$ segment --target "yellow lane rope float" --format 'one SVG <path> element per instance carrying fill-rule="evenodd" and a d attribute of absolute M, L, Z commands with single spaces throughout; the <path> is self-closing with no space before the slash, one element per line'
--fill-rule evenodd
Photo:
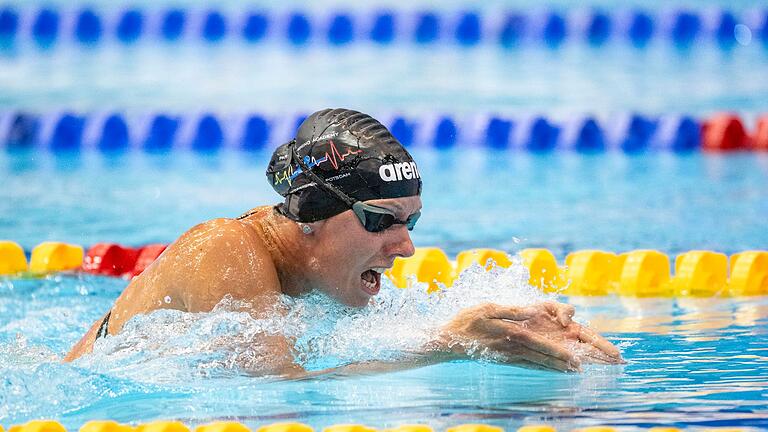
<path fill-rule="evenodd" d="M 571 296 L 593 296 L 616 295 L 631 297 L 720 297 L 768 295 L 768 251 L 742 251 L 729 257 L 719 252 L 695 250 L 683 253 L 675 257 L 673 275 L 670 257 L 658 250 L 636 250 L 617 254 L 613 252 L 597 250 L 579 250 L 566 255 L 564 266 L 558 264 L 553 253 L 546 249 L 535 248 L 522 250 L 514 257 L 501 250 L 480 248 L 461 251 L 453 261 L 442 249 L 435 247 L 419 247 L 412 257 L 395 259 L 394 266 L 385 273 L 396 287 L 404 288 L 415 282 L 426 283 L 429 293 L 450 287 L 462 272 L 476 264 L 488 270 L 496 266 L 505 268 L 516 265 L 524 265 L 530 273 L 529 284 L 545 291 Z M 10 241 L 0 241 L 0 276 L 41 275 L 63 271 L 88 271 L 93 266 L 84 265 L 84 250 L 82 246 L 58 242 L 44 242 L 33 248 L 28 265 L 22 246 Z M 89 262 L 100 259 L 92 247 L 88 255 Z"/>
<path fill-rule="evenodd" d="M 80 427 L 79 432 L 191 432 L 190 428 L 178 421 L 155 421 L 135 426 L 126 425 L 111 421 L 89 421 Z M 8 432 L 68 432 L 61 424 L 52 420 L 34 420 L 22 425 L 11 426 Z M 197 427 L 194 432 L 253 432 L 250 428 L 238 422 L 230 421 L 222 421 L 203 425 Z M 314 432 L 313 428 L 305 424 L 296 422 L 270 424 L 258 427 L 255 432 Z M 505 432 L 504 428 L 483 424 L 463 424 L 446 429 L 445 432 Z M 361 424 L 340 424 L 326 427 L 321 432 L 378 432 L 379 429 Z M 436 432 L 430 426 L 421 424 L 408 424 L 389 429 L 381 429 L 382 432 Z M 557 432 L 557 428 L 547 425 L 538 424 L 522 426 L 516 432 Z M 572 430 L 572 432 L 617 432 L 615 428 L 607 426 L 591 426 Z M 700 432 L 746 432 L 748 429 L 728 428 L 695 429 Z M 645 430 L 649 432 L 681 432 L 684 430 L 673 427 L 657 426 Z M 3 432 L 4 427 L 0 426 L 0 432 Z"/>

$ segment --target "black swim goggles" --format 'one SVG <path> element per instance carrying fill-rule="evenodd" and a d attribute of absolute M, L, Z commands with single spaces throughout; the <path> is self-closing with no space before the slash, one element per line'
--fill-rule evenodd
<path fill-rule="evenodd" d="M 401 220 L 397 219 L 395 213 L 388 209 L 356 200 L 352 198 L 335 186 L 327 182 L 311 170 L 303 159 L 296 152 L 295 145 L 291 145 L 292 155 L 305 174 L 320 187 L 333 196 L 346 203 L 353 211 L 367 232 L 381 232 L 395 225 L 405 225 L 408 230 L 412 231 L 421 214 L 420 211 L 413 213 L 405 220 Z"/>

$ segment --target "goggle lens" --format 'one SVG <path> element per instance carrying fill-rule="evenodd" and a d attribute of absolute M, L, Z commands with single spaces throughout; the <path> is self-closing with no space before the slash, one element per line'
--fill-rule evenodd
<path fill-rule="evenodd" d="M 413 229 L 420 216 L 420 212 L 417 212 L 411 215 L 404 221 L 396 219 L 395 216 L 389 213 L 381 213 L 367 210 L 364 210 L 365 220 L 363 224 L 366 230 L 370 232 L 381 232 L 397 224 L 400 225 L 406 225 L 406 228 L 410 231 Z"/>
<path fill-rule="evenodd" d="M 372 205 L 356 202 L 353 206 L 353 210 L 356 215 L 366 230 L 370 232 L 381 232 L 395 225 L 405 225 L 410 232 L 413 229 L 420 216 L 420 211 L 412 214 L 404 221 L 396 219 L 396 217 L 390 210 Z"/>

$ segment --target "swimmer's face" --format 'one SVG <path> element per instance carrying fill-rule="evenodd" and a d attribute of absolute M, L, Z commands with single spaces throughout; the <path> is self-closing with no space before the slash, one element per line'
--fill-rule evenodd
<path fill-rule="evenodd" d="M 318 288 L 345 305 L 360 307 L 367 305 L 371 297 L 377 294 L 381 287 L 381 272 L 391 267 L 396 257 L 408 257 L 414 255 L 414 246 L 405 225 L 395 224 L 382 232 L 367 232 L 352 210 L 348 210 L 317 224 L 314 234 L 317 247 L 314 285 Z M 366 203 L 385 208 L 395 213 L 398 220 L 404 221 L 412 214 L 421 210 L 422 203 L 419 196 L 366 201 Z"/>

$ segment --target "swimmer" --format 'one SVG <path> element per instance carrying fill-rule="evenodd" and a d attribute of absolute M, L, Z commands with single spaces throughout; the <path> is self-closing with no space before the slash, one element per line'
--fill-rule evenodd
<path fill-rule="evenodd" d="M 141 275 L 133 279 L 107 314 L 96 322 L 64 359 L 68 362 L 92 351 L 96 339 L 117 334 L 132 317 L 167 307 L 187 312 L 209 312 L 227 295 L 250 304 L 249 313 L 257 319 L 273 312 L 281 295 L 300 296 L 316 290 L 345 305 L 363 309 L 380 290 L 382 273 L 391 266 L 396 258 L 414 255 L 414 247 L 409 234 L 420 217 L 422 181 L 418 167 L 409 153 L 383 125 L 368 115 L 345 109 L 326 109 L 310 115 L 300 126 L 295 139 L 275 149 L 266 173 L 269 183 L 285 200 L 276 206 L 258 207 L 234 219 L 216 219 L 197 225 L 177 239 Z M 349 365 L 346 370 L 357 372 L 391 370 L 468 357 L 468 350 L 489 349 L 509 364 L 559 371 L 577 371 L 586 362 L 619 363 L 623 361 L 617 348 L 590 329 L 571 320 L 575 310 L 570 305 L 546 302 L 534 306 L 520 307 L 483 304 L 460 311 L 420 353 L 421 360 L 413 363 Z M 268 348 L 271 355 L 268 369 L 258 373 L 294 377 L 308 375 L 294 360 L 291 341 L 279 335 L 262 337 L 251 342 Z"/>

